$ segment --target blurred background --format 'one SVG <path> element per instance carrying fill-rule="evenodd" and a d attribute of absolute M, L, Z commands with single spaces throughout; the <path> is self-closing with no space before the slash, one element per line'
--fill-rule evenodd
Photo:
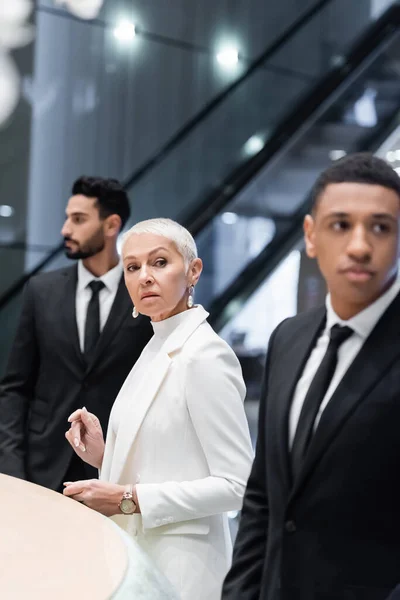
<path fill-rule="evenodd" d="M 310 189 L 319 172 L 344 155 L 357 151 L 373 151 L 400 169 L 400 3 L 386 0 L 201 0 L 66 0 L 65 4 L 57 0 L 0 0 L 0 89 L 6 74 L 13 85 L 0 129 L 0 374 L 4 369 L 19 313 L 22 288 L 32 274 L 68 264 L 61 249 L 60 231 L 72 182 L 82 174 L 114 177 L 124 182 L 131 198 L 132 222 L 157 216 L 175 218 L 194 233 L 205 268 L 195 299 L 209 309 L 211 325 L 232 345 L 241 362 L 248 390 L 246 405 L 253 438 L 264 358 L 270 334 L 281 320 L 323 302 L 325 289 L 314 264 L 305 259 L 302 240 L 302 220 L 308 209 Z M 19 41 L 7 40 L 4 27 L 13 20 L 19 1 L 26 30 Z"/>

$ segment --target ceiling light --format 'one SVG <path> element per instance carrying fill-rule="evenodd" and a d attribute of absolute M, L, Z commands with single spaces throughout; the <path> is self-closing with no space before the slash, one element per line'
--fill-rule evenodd
<path fill-rule="evenodd" d="M 238 219 L 238 215 L 236 213 L 232 212 L 224 212 L 221 217 L 221 218 L 223 222 L 224 223 L 228 225 L 232 225 L 236 223 Z"/>
<path fill-rule="evenodd" d="M 388 151 L 386 155 L 386 157 L 387 161 L 391 162 L 395 162 L 396 160 L 396 155 L 394 151 Z"/>
<path fill-rule="evenodd" d="M 329 152 L 329 156 L 332 161 L 335 161 L 340 159 L 346 156 L 346 151 L 342 150 L 333 150 Z"/>
<path fill-rule="evenodd" d="M 395 151 L 395 159 L 398 161 L 400 161 L 400 149 L 399 149 Z"/>
<path fill-rule="evenodd" d="M 261 151 L 264 146 L 264 142 L 262 138 L 259 136 L 255 135 L 251 137 L 250 137 L 244 145 L 244 151 L 248 156 L 252 156 L 256 154 Z"/>
<path fill-rule="evenodd" d="M 10 217 L 14 214 L 14 210 L 11 206 L 7 205 L 0 205 L 0 217 Z"/>
<path fill-rule="evenodd" d="M 238 50 L 233 47 L 226 47 L 217 53 L 217 60 L 222 66 L 227 68 L 231 68 L 237 65 L 239 58 Z"/>
<path fill-rule="evenodd" d="M 113 33 L 116 38 L 117 39 L 122 42 L 129 42 L 133 40 L 136 34 L 135 25 L 131 22 L 124 20 L 119 23 L 115 28 Z"/>

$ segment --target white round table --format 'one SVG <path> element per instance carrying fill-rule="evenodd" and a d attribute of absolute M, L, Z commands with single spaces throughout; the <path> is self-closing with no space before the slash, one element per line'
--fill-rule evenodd
<path fill-rule="evenodd" d="M 77 600 L 82 598 L 86 600 L 177 600 L 165 578 L 157 571 L 143 551 L 113 522 L 79 503 L 45 488 L 11 477 L 0 475 L 0 597 L 6 600 Z"/>

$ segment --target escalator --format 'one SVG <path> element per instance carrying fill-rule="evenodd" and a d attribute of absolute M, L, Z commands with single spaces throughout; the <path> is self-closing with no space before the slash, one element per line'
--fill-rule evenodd
<path fill-rule="evenodd" d="M 127 182 L 130 195 L 147 213 L 134 218 L 166 215 L 178 219 L 194 232 L 206 268 L 199 287 L 198 300 L 210 308 L 213 325 L 219 329 L 237 314 L 244 304 L 301 237 L 301 223 L 307 208 L 307 196 L 317 173 L 340 153 L 368 149 L 374 151 L 395 125 L 400 105 L 400 57 L 398 31 L 400 8 L 396 1 L 377 21 L 372 19 L 365 32 L 365 23 L 351 22 L 339 42 L 330 43 L 325 57 L 313 60 L 321 46 L 332 6 L 341 2 L 326 0 L 316 3 L 297 20 L 230 88 L 173 141 Z M 16 281 L 0 298 L 0 325 L 5 339 L 12 335 L 21 291 L 28 274 Z M 61 250 L 57 248 L 41 260 L 34 271 L 57 267 Z M 346 11 L 357 5 L 357 0 L 346 0 Z M 289 70 L 287 56 L 294 57 Z"/>
<path fill-rule="evenodd" d="M 190 225 L 185 213 L 188 207 L 198 203 L 199 198 L 204 199 L 208 191 L 217 189 L 217 180 L 226 175 L 235 166 L 237 161 L 227 157 L 228 144 L 219 148 L 219 159 L 202 168 L 199 158 L 204 157 L 207 149 L 214 147 L 214 140 L 209 137 L 225 125 L 225 112 L 229 110 L 230 99 L 240 90 L 252 87 L 251 81 L 258 72 L 275 73 L 285 73 L 285 83 L 292 83 L 295 91 L 297 79 L 309 81 L 311 76 L 278 65 L 270 64 L 270 58 L 279 58 L 279 52 L 313 20 L 324 15 L 324 9 L 343 0 L 308 0 L 301 14 L 295 18 L 288 28 L 253 61 L 249 63 L 240 75 L 190 120 L 143 164 L 127 177 L 123 183 L 130 196 L 136 221 L 166 213 L 166 207 L 169 216 L 181 220 Z M 61 241 L 58 246 L 51 248 L 45 242 L 33 245 L 22 242 L 8 241 L 8 231 L 1 232 L 0 248 L 2 252 L 2 259 L 16 265 L 0 282 L 0 309 L 19 293 L 25 282 L 29 277 L 44 269 L 54 268 L 62 260 L 63 248 Z M 16 275 L 12 281 L 12 273 L 19 271 L 17 265 L 24 262 L 24 253 L 28 253 L 29 270 L 22 276 Z M 218 133 L 218 139 L 222 140 L 223 136 Z"/>
<path fill-rule="evenodd" d="M 288 116 L 277 137 L 271 141 L 248 167 L 251 172 L 247 181 L 239 185 L 240 189 L 223 209 L 226 213 L 234 215 L 250 224 L 256 219 L 265 221 L 270 227 L 264 227 L 266 242 L 246 255 L 242 252 L 229 279 L 223 289 L 215 294 L 209 305 L 213 325 L 219 330 L 242 309 L 244 304 L 302 238 L 302 223 L 310 204 L 309 194 L 318 174 L 334 160 L 346 154 L 361 151 L 375 152 L 400 122 L 400 6 L 396 3 L 363 35 L 347 54 L 340 57 L 340 66 L 334 69 L 308 93 L 292 114 Z M 207 234 L 205 227 L 199 237 L 200 244 Z M 213 220 L 217 222 L 224 215 L 216 215 Z M 280 145 L 279 138 L 284 139 L 284 144 Z M 296 128 L 297 120 L 302 124 Z"/>

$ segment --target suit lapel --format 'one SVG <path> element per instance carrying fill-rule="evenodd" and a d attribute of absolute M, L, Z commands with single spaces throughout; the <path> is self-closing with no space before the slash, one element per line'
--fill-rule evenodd
<path fill-rule="evenodd" d="M 171 362 L 171 358 L 166 352 L 161 350 L 157 357 L 154 360 L 151 367 L 151 373 L 141 374 L 137 373 L 130 377 L 124 390 L 121 390 L 122 397 L 118 396 L 118 401 L 126 405 L 128 404 L 128 409 L 123 411 L 123 418 L 120 422 L 111 466 L 110 481 L 118 482 L 126 462 L 127 456 L 135 440 L 141 425 L 168 371 Z M 135 385 L 133 394 L 132 387 L 135 378 L 141 378 L 141 383 L 136 389 Z"/>
<path fill-rule="evenodd" d="M 68 336 L 72 346 L 72 351 L 82 369 L 85 369 L 85 362 L 82 354 L 80 348 L 79 336 L 78 331 L 76 315 L 76 297 L 77 275 L 77 266 L 69 268 L 62 272 L 63 281 L 61 286 L 57 290 L 60 296 L 60 304 L 63 308 L 60 312 L 61 318 L 63 322 L 63 327 Z"/>
<path fill-rule="evenodd" d="M 150 407 L 155 399 L 173 361 L 171 356 L 181 348 L 199 325 L 207 318 L 208 313 L 200 306 L 190 311 L 190 315 L 179 324 L 166 340 L 158 353 L 145 373 L 140 373 L 140 358 L 137 364 L 137 369 L 133 368 L 124 385 L 117 399 L 120 406 L 121 419 L 112 460 L 110 475 L 110 481 L 118 482 L 126 463 L 127 457 L 145 417 Z"/>
<path fill-rule="evenodd" d="M 292 491 L 292 497 L 299 491 L 320 459 L 334 441 L 335 437 L 357 408 L 360 403 L 366 400 L 369 393 L 400 355 L 400 321 L 399 317 L 400 305 L 400 294 L 392 303 L 379 321 L 342 379 L 323 413 L 319 424 L 313 437 L 302 469 Z"/>
<path fill-rule="evenodd" d="M 291 474 L 288 435 L 289 413 L 296 386 L 302 374 L 305 365 L 323 327 L 326 316 L 325 309 L 322 308 L 310 315 L 304 315 L 304 319 L 296 333 L 280 350 L 277 363 L 290 365 L 290 369 L 283 370 L 277 384 L 278 398 L 276 405 L 277 417 L 270 420 L 277 423 L 276 433 L 278 437 L 276 446 L 280 454 L 279 459 L 281 470 L 288 490 L 291 485 Z"/>
<path fill-rule="evenodd" d="M 116 295 L 107 320 L 102 331 L 91 360 L 86 369 L 86 374 L 88 374 L 93 368 L 103 352 L 107 350 L 109 344 L 115 335 L 127 315 L 128 311 L 132 309 L 132 302 L 126 289 L 123 276 L 122 275 Z"/>

